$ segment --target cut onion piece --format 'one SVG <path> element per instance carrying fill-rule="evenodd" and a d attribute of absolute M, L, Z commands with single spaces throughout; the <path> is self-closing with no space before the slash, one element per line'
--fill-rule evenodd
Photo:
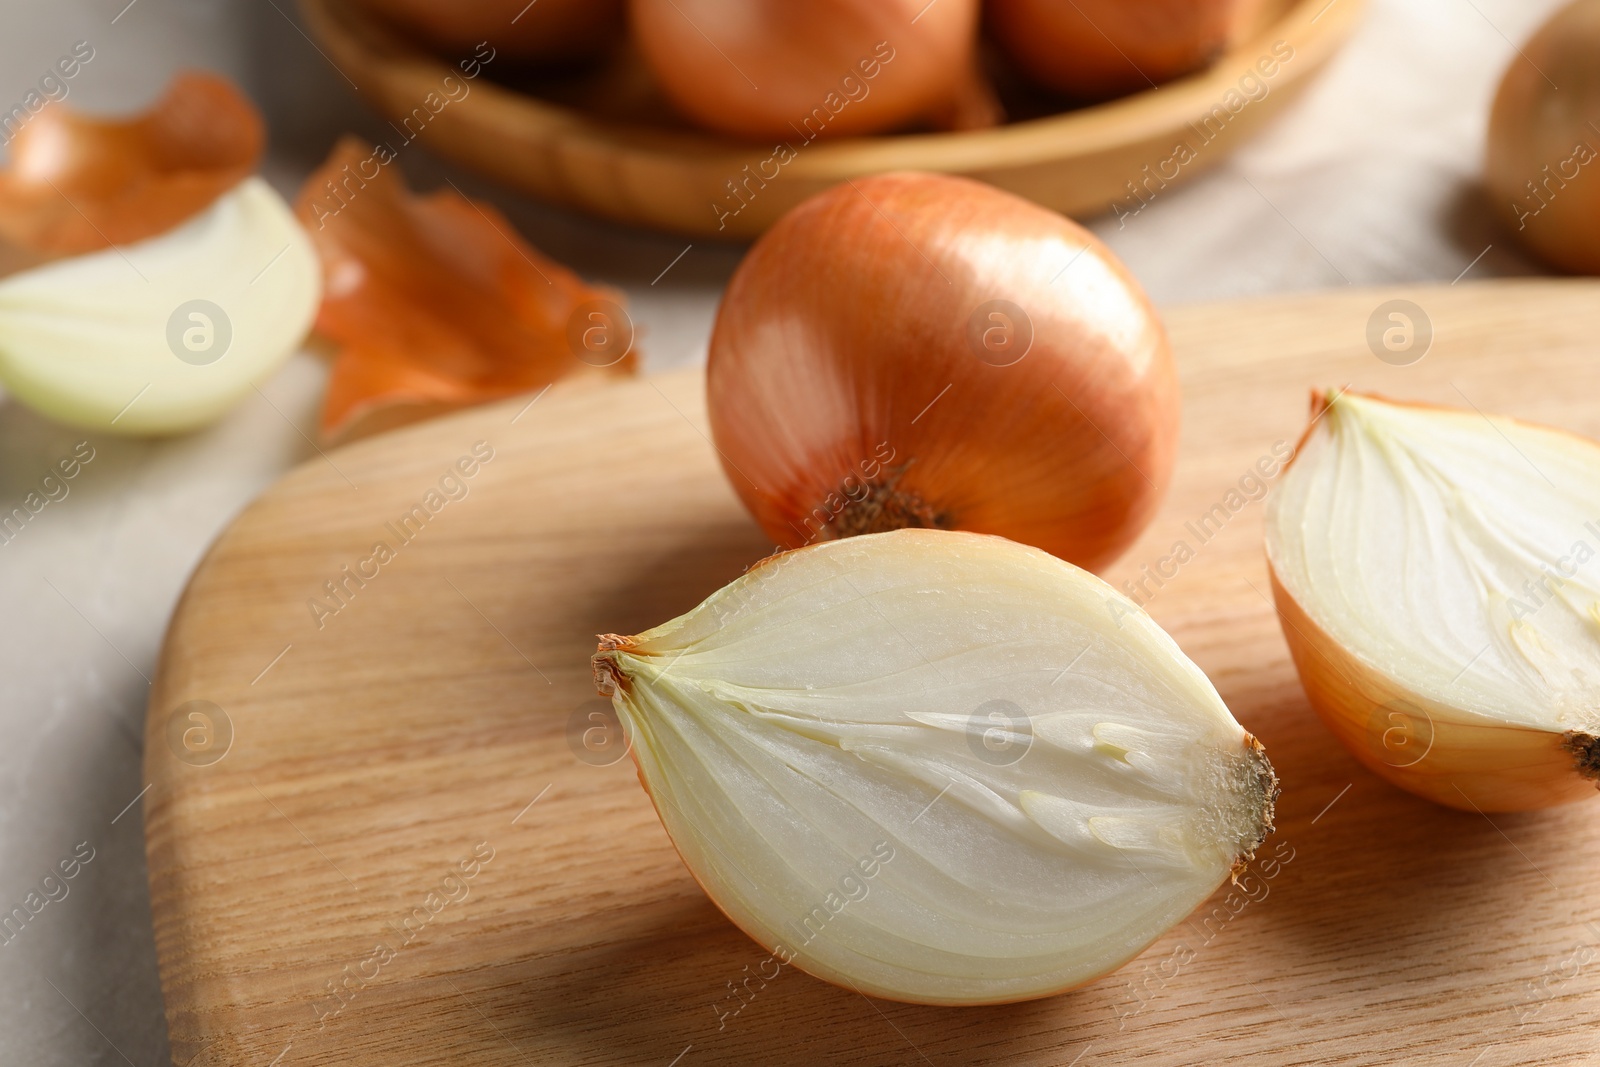
<path fill-rule="evenodd" d="M 0 381 L 23 402 L 62 422 L 89 429 L 128 434 L 167 434 L 193 429 L 216 420 L 294 353 L 307 334 L 321 296 L 321 274 L 312 244 L 285 202 L 262 179 L 251 176 L 177 229 L 136 243 L 57 260 L 0 280 Z"/>
<path fill-rule="evenodd" d="M 1313 399 L 1315 418 L 1267 510 L 1266 550 L 1285 635 L 1311 705 L 1363 764 L 1401 787 L 1448 806 L 1486 811 L 1533 809 L 1593 796 L 1600 767 L 1600 574 L 1600 445 L 1563 431 L 1469 411 L 1399 403 L 1347 393 Z"/>
<path fill-rule="evenodd" d="M 994 1004 L 1050 995 L 1095 979 L 1129 960 L 1208 897 L 1269 833 L 1277 782 L 1259 744 L 1234 720 L 1206 677 L 1150 618 L 1096 577 L 1042 551 L 986 534 L 909 529 L 824 543 L 771 557 L 682 617 L 634 637 L 604 636 L 594 662 L 597 685 L 612 698 L 630 738 L 640 777 L 682 858 L 717 906 L 780 961 L 847 988 L 890 999 L 931 1004 Z"/>

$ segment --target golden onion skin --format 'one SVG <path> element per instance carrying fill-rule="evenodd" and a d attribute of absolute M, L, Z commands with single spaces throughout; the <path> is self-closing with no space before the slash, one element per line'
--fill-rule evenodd
<path fill-rule="evenodd" d="M 886 131 L 916 120 L 942 117 L 970 91 L 978 17 L 978 0 L 813 0 L 630 0 L 629 17 L 636 44 L 657 82 L 678 110 L 701 127 L 742 138 L 782 140 L 798 147 L 814 137 L 832 138 Z"/>
<path fill-rule="evenodd" d="M 1102 99 L 1143 90 L 1209 65 L 1229 45 L 1258 4 L 1258 0 L 1074 0 L 989 0 L 985 13 L 994 34 L 1025 74 L 1038 84 L 1082 99 Z"/>
<path fill-rule="evenodd" d="M 1336 738 L 1368 769 L 1404 790 L 1448 807 L 1483 812 L 1535 810 L 1595 797 L 1600 770 L 1588 741 L 1555 732 L 1512 725 L 1480 725 L 1463 721 L 1463 713 L 1406 688 L 1343 648 L 1313 620 L 1283 585 L 1268 559 L 1272 589 L 1284 636 L 1309 703 Z"/>
<path fill-rule="evenodd" d="M 1572 272 L 1600 274 L 1600 92 L 1600 0 L 1578 0 L 1560 11 L 1521 48 L 1502 80 L 1490 114 L 1485 183 L 1495 209 L 1524 245 L 1549 263 Z"/>
<path fill-rule="evenodd" d="M 1165 328 L 1136 280 L 1099 240 L 1071 220 L 988 185 L 948 176 L 901 172 L 848 182 L 811 198 L 781 219 L 750 251 L 727 288 L 709 346 L 708 395 L 712 432 L 729 480 L 764 530 L 782 547 L 905 526 L 959 529 L 1008 537 L 1094 571 L 1119 555 L 1151 520 L 1171 477 L 1178 436 L 1181 395 Z M 986 358 L 973 339 L 999 302 L 1009 302 L 1025 316 L 1032 345 L 1019 357 Z"/>

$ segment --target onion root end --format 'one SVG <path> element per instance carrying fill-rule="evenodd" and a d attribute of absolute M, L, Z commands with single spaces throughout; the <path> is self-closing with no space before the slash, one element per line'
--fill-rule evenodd
<path fill-rule="evenodd" d="M 1245 753 L 1248 763 L 1247 772 L 1251 780 L 1251 795 L 1259 798 L 1259 824 L 1254 841 L 1243 848 L 1230 873 L 1230 881 L 1235 883 L 1268 835 L 1275 831 L 1275 804 L 1281 793 L 1279 780 L 1260 741 L 1251 734 L 1245 733 Z"/>
<path fill-rule="evenodd" d="M 1579 731 L 1569 731 L 1563 737 L 1563 747 L 1575 757 L 1576 769 L 1581 776 L 1595 783 L 1600 789 L 1600 737 Z"/>

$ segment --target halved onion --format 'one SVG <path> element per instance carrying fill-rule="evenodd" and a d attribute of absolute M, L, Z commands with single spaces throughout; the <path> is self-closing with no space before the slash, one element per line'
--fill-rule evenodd
<path fill-rule="evenodd" d="M 1267 509 L 1266 549 L 1284 632 L 1311 704 L 1339 739 L 1370 769 L 1406 789 L 1448 806 L 1487 811 L 1531 809 L 1594 796 L 1600 766 L 1600 534 L 1600 445 L 1562 431 L 1471 411 L 1399 403 L 1348 393 L 1314 400 L 1315 419 Z"/>
<path fill-rule="evenodd" d="M 321 294 L 321 275 L 311 243 L 286 204 L 261 178 L 249 178 L 188 222 L 163 235 L 120 247 L 57 260 L 0 280 L 0 381 L 21 400 L 57 420 L 91 429 L 127 434 L 180 432 L 214 421 L 294 352 L 308 331 Z"/>
<path fill-rule="evenodd" d="M 1037 998 L 1077 986 L 1119 967 L 1204 901 L 1269 832 L 1277 782 L 1259 744 L 1236 723 L 1206 677 L 1153 621 L 1097 578 L 1044 552 L 993 536 L 932 530 L 902 530 L 816 545 L 771 557 L 682 617 L 634 637 L 604 636 L 594 661 L 597 685 L 610 695 L 630 736 L 639 774 L 682 858 L 717 906 L 780 961 L 845 987 L 892 999 L 933 1004 L 983 1004 Z"/>

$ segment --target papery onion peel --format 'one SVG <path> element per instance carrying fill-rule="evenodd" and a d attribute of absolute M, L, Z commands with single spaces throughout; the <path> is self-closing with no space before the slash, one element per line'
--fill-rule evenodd
<path fill-rule="evenodd" d="M 354 138 L 345 138 L 303 187 L 295 206 L 321 257 L 329 284 L 315 328 L 339 347 L 319 422 L 325 439 L 355 436 L 456 408 L 539 388 L 567 375 L 589 372 L 631 373 L 639 362 L 633 327 L 617 291 L 590 285 L 528 244 L 496 209 L 447 189 L 417 197 L 407 190 L 392 161 Z"/>
<path fill-rule="evenodd" d="M 199 213 L 254 171 L 264 147 L 264 125 L 256 108 L 230 81 L 211 73 L 189 72 L 175 76 L 163 96 L 138 118 L 109 120 L 84 116 L 61 104 L 49 105 L 24 124 L 11 143 L 10 165 L 0 173 L 0 237 L 17 245 L 55 255 L 70 255 L 128 243 L 165 233 Z"/>

